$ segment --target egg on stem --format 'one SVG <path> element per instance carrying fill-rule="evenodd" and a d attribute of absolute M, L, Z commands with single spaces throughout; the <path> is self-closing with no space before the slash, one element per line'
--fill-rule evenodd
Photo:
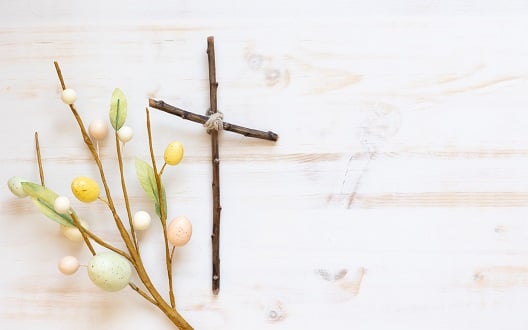
<path fill-rule="evenodd" d="M 23 188 L 22 183 L 28 181 L 24 179 L 16 176 L 12 176 L 8 181 L 8 187 L 11 192 L 16 196 L 20 198 L 23 198 L 27 196 L 27 194 Z"/>
<path fill-rule="evenodd" d="M 128 126 L 122 126 L 117 132 L 118 137 L 119 139 L 122 143 L 126 143 L 130 141 L 132 138 L 134 133 L 132 128 Z"/>
<path fill-rule="evenodd" d="M 61 93 L 61 99 L 64 103 L 69 105 L 74 104 L 77 98 L 77 94 L 75 90 L 68 88 L 66 89 L 64 89 Z"/>
<path fill-rule="evenodd" d="M 128 285 L 132 273 L 130 263 L 123 257 L 113 252 L 102 252 L 92 257 L 88 264 L 87 269 L 90 280 L 98 287 L 106 291 L 113 292 L 118 291 L 124 288 Z"/>
<path fill-rule="evenodd" d="M 164 160 L 166 164 L 171 165 L 176 165 L 181 162 L 182 159 L 184 154 L 184 149 L 183 144 L 177 141 L 172 141 L 166 148 L 164 154 Z"/>
<path fill-rule="evenodd" d="M 151 216 L 145 211 L 140 210 L 136 212 L 133 217 L 133 221 L 134 229 L 139 231 L 143 231 L 147 229 L 150 225 L 151 221 Z"/>
<path fill-rule="evenodd" d="M 60 196 L 56 198 L 54 202 L 54 208 L 56 212 L 61 213 L 67 213 L 70 209 L 71 206 L 70 203 L 69 199 L 65 196 Z"/>
<path fill-rule="evenodd" d="M 178 216 L 172 220 L 169 224 L 167 228 L 167 237 L 170 243 L 175 246 L 179 247 L 183 246 L 188 243 L 192 235 L 192 225 L 190 221 L 184 216 Z"/>
<path fill-rule="evenodd" d="M 92 138 L 96 140 L 101 140 L 105 138 L 107 136 L 108 132 L 108 127 L 105 121 L 100 119 L 95 119 L 90 123 L 89 128 L 89 133 Z"/>
<path fill-rule="evenodd" d="M 89 203 L 94 201 L 99 198 L 100 189 L 98 184 L 92 179 L 85 176 L 78 176 L 72 181 L 71 188 L 72 192 L 77 199 L 82 202 Z"/>
<path fill-rule="evenodd" d="M 72 275 L 72 274 L 76 273 L 80 266 L 78 259 L 73 256 L 65 256 L 59 261 L 58 268 L 61 273 L 65 275 Z"/>

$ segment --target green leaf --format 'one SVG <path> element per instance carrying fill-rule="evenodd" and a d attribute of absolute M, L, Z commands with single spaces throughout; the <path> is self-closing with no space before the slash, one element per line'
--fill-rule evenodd
<path fill-rule="evenodd" d="M 112 94 L 110 108 L 109 116 L 112 127 L 117 131 L 124 125 L 126 119 L 127 113 L 127 101 L 123 91 L 116 87 Z"/>
<path fill-rule="evenodd" d="M 161 219 L 160 202 L 159 195 L 158 193 L 155 175 L 152 166 L 140 159 L 136 159 L 135 165 L 136 167 L 136 173 L 139 181 L 143 189 L 155 204 L 156 213 Z M 162 184 L 161 189 L 165 215 L 167 214 L 167 210 L 166 193 L 164 188 Z"/>
<path fill-rule="evenodd" d="M 73 220 L 70 215 L 56 212 L 53 205 L 54 205 L 55 200 L 59 195 L 53 191 L 41 185 L 29 182 L 22 182 L 22 186 L 24 190 L 31 198 L 34 204 L 38 207 L 42 214 L 54 221 L 58 223 L 70 227 L 75 227 Z"/>

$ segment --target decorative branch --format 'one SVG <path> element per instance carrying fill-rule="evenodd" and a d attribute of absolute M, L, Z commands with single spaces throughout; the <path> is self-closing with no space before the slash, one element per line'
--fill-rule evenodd
<path fill-rule="evenodd" d="M 70 103 L 69 107 L 80 129 L 83 139 L 93 158 L 97 166 L 106 196 L 107 204 L 115 221 L 116 226 L 125 245 L 130 254 L 130 260 L 136 271 L 139 278 L 156 303 L 156 306 L 181 330 L 193 329 L 177 311 L 172 306 L 167 303 L 156 289 L 144 267 L 143 262 L 133 242 L 117 212 L 112 198 L 110 192 L 109 186 L 107 182 L 102 163 L 95 146 L 87 132 L 86 128 L 73 103 Z M 63 90 L 67 88 L 61 71 L 58 62 L 54 61 L 54 65 Z M 139 294 L 150 302 L 153 302 L 144 294 L 132 286 L 130 287 L 139 293 Z M 86 232 L 81 229 L 81 233 Z M 80 224 L 76 226 L 80 228 Z"/>
<path fill-rule="evenodd" d="M 219 293 L 220 285 L 220 255 L 219 251 L 220 241 L 220 217 L 221 213 L 220 194 L 220 180 L 219 167 L 220 161 L 219 157 L 218 134 L 218 130 L 210 130 L 212 150 L 211 151 L 211 158 L 213 170 L 212 173 L 213 179 L 212 183 L 213 201 L 213 228 L 211 237 L 212 243 L 212 291 L 215 296 Z M 218 83 L 216 80 L 215 53 L 214 46 L 214 37 L 207 37 L 207 50 L 209 69 L 210 108 L 208 112 L 210 116 L 217 113 L 217 95 Z"/>
<path fill-rule="evenodd" d="M 177 107 L 168 104 L 161 100 L 149 99 L 149 106 L 156 109 L 163 111 L 167 113 L 181 117 L 183 119 L 189 120 L 198 123 L 205 124 L 209 118 L 209 116 L 202 115 L 187 111 Z M 249 128 L 226 122 L 223 122 L 223 130 L 232 132 L 240 134 L 249 137 L 256 138 L 273 141 L 278 141 L 278 134 L 271 131 L 263 131 Z"/>

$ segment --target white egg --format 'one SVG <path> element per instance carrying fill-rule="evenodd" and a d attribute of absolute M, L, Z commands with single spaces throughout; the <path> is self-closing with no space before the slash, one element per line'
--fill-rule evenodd
<path fill-rule="evenodd" d="M 186 244 L 190 240 L 192 233 L 192 225 L 190 221 L 184 216 L 178 216 L 171 221 L 167 228 L 167 234 L 169 242 L 175 246 L 182 246 Z"/>
<path fill-rule="evenodd" d="M 70 203 L 69 199 L 65 196 L 60 196 L 56 198 L 54 202 L 54 208 L 56 212 L 61 213 L 67 213 L 70 209 Z"/>
<path fill-rule="evenodd" d="M 148 212 L 142 211 L 138 211 L 134 214 L 133 219 L 133 221 L 134 229 L 140 231 L 147 230 L 150 225 L 151 221 L 151 217 Z"/>
<path fill-rule="evenodd" d="M 100 140 L 104 139 L 107 135 L 108 131 L 108 127 L 105 121 L 100 119 L 95 119 L 90 123 L 89 128 L 89 132 L 91 137 L 96 140 Z"/>
<path fill-rule="evenodd" d="M 98 287 L 106 291 L 113 292 L 118 291 L 124 288 L 128 285 L 131 275 L 131 266 L 127 259 L 113 252 L 103 252 L 92 257 L 89 262 L 87 268 L 89 278 Z"/>
<path fill-rule="evenodd" d="M 60 225 L 60 232 L 67 238 L 72 241 L 74 241 L 78 242 L 83 241 L 83 238 L 81 233 L 79 229 L 73 226 L 70 226 Z M 89 229 L 88 225 L 85 221 L 81 220 L 80 221 L 80 222 L 83 227 L 84 228 Z"/>
<path fill-rule="evenodd" d="M 65 256 L 59 261 L 58 268 L 61 273 L 65 275 L 71 275 L 75 273 L 76 273 L 79 268 L 80 265 L 78 259 L 72 256 Z"/>
<path fill-rule="evenodd" d="M 27 194 L 24 190 L 21 182 L 25 182 L 28 181 L 24 179 L 16 176 L 12 177 L 8 180 L 8 187 L 13 194 L 18 197 L 22 198 L 27 196 Z"/>
<path fill-rule="evenodd" d="M 77 94 L 75 90 L 67 88 L 68 89 L 64 89 L 61 94 L 61 98 L 64 103 L 69 105 L 74 104 L 77 98 Z"/>
<path fill-rule="evenodd" d="M 131 140 L 133 136 L 134 133 L 132 128 L 128 126 L 122 126 L 117 132 L 119 140 L 123 143 L 125 143 Z"/>

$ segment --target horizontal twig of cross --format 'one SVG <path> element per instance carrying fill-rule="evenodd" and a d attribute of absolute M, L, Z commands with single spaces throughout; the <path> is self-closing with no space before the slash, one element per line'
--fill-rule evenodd
<path fill-rule="evenodd" d="M 237 133 L 249 137 L 257 138 L 274 141 L 278 140 L 278 134 L 271 131 L 262 131 L 241 126 L 222 121 L 222 115 L 217 112 L 217 93 L 218 83 L 216 80 L 216 73 L 214 43 L 214 37 L 207 37 L 207 48 L 209 72 L 210 108 L 207 112 L 207 116 L 190 112 L 171 105 L 159 100 L 149 99 L 149 106 L 156 109 L 178 116 L 184 119 L 203 124 L 208 128 L 207 131 L 211 137 L 211 158 L 212 166 L 213 220 L 213 228 L 211 237 L 212 243 L 212 291 L 216 296 L 219 292 L 220 286 L 220 255 L 219 251 L 220 239 L 220 215 L 221 211 L 220 198 L 220 176 L 219 167 L 220 161 L 218 143 L 218 130 L 221 129 Z"/>
<path fill-rule="evenodd" d="M 178 116 L 184 119 L 192 121 L 197 123 L 204 124 L 209 120 L 210 116 L 202 115 L 187 111 L 169 104 L 168 104 L 161 100 L 149 99 L 149 106 L 156 109 L 163 111 L 170 114 Z M 223 121 L 223 130 L 232 132 L 240 134 L 249 137 L 263 139 L 273 141 L 278 141 L 278 134 L 271 131 L 263 131 L 255 129 L 249 128 L 234 124 Z"/>

